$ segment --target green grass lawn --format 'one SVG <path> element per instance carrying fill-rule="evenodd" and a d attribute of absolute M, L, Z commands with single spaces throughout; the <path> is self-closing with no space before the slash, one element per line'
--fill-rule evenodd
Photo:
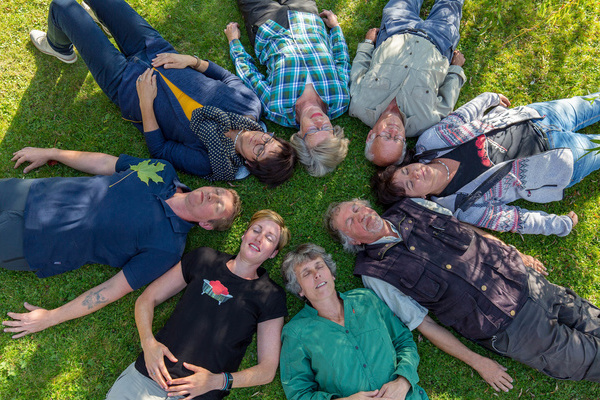
<path fill-rule="evenodd" d="M 465 2 L 459 49 L 465 54 L 467 79 L 458 102 L 458 107 L 486 90 L 504 93 L 516 105 L 597 92 L 600 75 L 600 3 L 595 0 L 494 1 L 478 0 Z M 22 170 L 14 170 L 10 155 L 24 146 L 52 147 L 148 157 L 142 135 L 133 126 L 121 119 L 119 111 L 99 89 L 81 59 L 71 66 L 38 52 L 29 41 L 28 33 L 32 28 L 45 29 L 49 0 L 5 0 L 0 9 L 0 178 L 23 177 Z M 9 334 L 0 334 L 0 399 L 103 399 L 119 373 L 139 355 L 140 347 L 133 316 L 134 302 L 140 290 L 94 314 L 18 340 L 12 340 Z M 310 178 L 299 165 L 292 180 L 276 189 L 267 189 L 254 178 L 231 184 L 242 196 L 245 211 L 229 232 L 208 232 L 196 229 L 189 235 L 188 250 L 202 245 L 236 253 L 240 237 L 253 211 L 269 207 L 284 216 L 292 232 L 291 247 L 310 240 L 325 247 L 339 264 L 338 288 L 343 291 L 360 286 L 360 281 L 352 275 L 354 259 L 329 238 L 321 224 L 321 216 L 330 202 L 359 197 L 374 200 L 367 183 L 374 170 L 361 155 L 368 128 L 359 121 L 346 115 L 337 120 L 351 140 L 349 155 L 335 172 L 323 178 Z M 503 234 L 501 239 L 542 260 L 550 271 L 549 281 L 569 287 L 596 303 L 600 303 L 600 257 L 598 231 L 600 173 L 593 173 L 581 184 L 567 190 L 564 201 L 545 205 L 520 205 L 563 215 L 573 209 L 579 216 L 579 226 L 566 238 Z M 210 59 L 233 71 L 223 30 L 228 21 L 243 22 L 234 0 L 132 0 L 131 5 L 163 34 L 179 51 Z M 115 274 L 111 267 L 94 265 L 43 280 L 30 273 L 0 272 L 0 313 L 23 310 L 23 301 L 48 308 L 57 307 Z M 487 399 L 497 395 L 471 368 L 437 349 L 431 343 L 415 334 L 421 356 L 420 383 L 432 399 Z M 557 381 L 508 359 L 503 359 L 465 341 L 468 346 L 503 363 L 515 380 L 512 392 L 497 396 L 506 399 L 599 399 L 600 391 L 598 384 Z M 338 15 L 352 56 L 368 28 L 378 26 L 385 0 L 319 0 L 319 7 L 333 10 Z M 268 386 L 232 391 L 231 399 L 265 398 L 272 399 L 285 398 L 278 379 Z M 27 177 L 69 176 L 78 174 L 62 165 L 32 171 Z M 154 326 L 160 327 L 174 307 L 176 299 L 158 307 Z M 193 188 L 208 183 L 197 177 L 181 174 L 182 181 Z M 266 265 L 278 283 L 281 254 Z M 301 302 L 288 295 L 288 308 L 292 316 L 302 307 Z M 269 128 L 286 138 L 294 132 L 269 123 Z M 255 347 L 249 350 L 243 365 L 252 365 L 256 359 Z M 600 134 L 599 125 L 587 128 L 584 132 Z M 424 9 L 428 11 L 434 0 L 427 0 Z"/>

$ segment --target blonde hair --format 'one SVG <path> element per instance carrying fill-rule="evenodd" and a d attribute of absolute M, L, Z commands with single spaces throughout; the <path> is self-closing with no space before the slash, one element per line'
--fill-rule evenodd
<path fill-rule="evenodd" d="M 264 209 L 258 211 L 254 213 L 248 225 L 248 230 L 257 220 L 265 219 L 273 222 L 277 224 L 280 228 L 280 232 L 279 241 L 277 247 L 278 251 L 287 245 L 290 240 L 291 236 L 290 232 L 286 225 L 284 219 L 276 212 L 268 209 Z"/>
<path fill-rule="evenodd" d="M 302 138 L 300 132 L 293 134 L 289 141 L 296 151 L 300 162 L 306 167 L 308 173 L 312 176 L 318 177 L 323 176 L 332 171 L 344 160 L 347 154 L 349 141 L 344 135 L 343 128 L 336 124 L 333 129 L 333 137 L 324 140 L 312 148 L 308 147 Z"/>

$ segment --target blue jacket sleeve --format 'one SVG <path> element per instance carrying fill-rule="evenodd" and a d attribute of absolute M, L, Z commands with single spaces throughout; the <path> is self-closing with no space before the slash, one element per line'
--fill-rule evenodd
<path fill-rule="evenodd" d="M 145 140 L 150 153 L 153 158 L 159 158 L 169 161 L 175 168 L 194 175 L 203 176 L 209 175 L 212 171 L 207 152 L 200 149 L 195 149 L 178 142 L 165 139 L 160 129 L 144 133 Z"/>

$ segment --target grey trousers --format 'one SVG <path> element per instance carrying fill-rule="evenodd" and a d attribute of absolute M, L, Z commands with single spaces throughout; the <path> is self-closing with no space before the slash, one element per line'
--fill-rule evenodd
<path fill-rule="evenodd" d="M 30 267 L 25 259 L 23 248 L 24 216 L 24 211 L 28 193 L 31 185 L 36 179 L 14 179 L 0 179 L 0 267 L 7 269 L 14 270 L 29 271 Z"/>
<path fill-rule="evenodd" d="M 270 19 L 276 22 L 284 28 L 289 29 L 289 23 L 287 15 L 288 10 L 305 12 L 318 14 L 318 9 L 314 0 L 238 0 L 238 6 L 243 16 L 247 32 L 253 47 L 256 40 L 254 39 L 259 27 Z"/>
<path fill-rule="evenodd" d="M 489 342 L 495 351 L 532 367 L 543 373 L 558 379 L 600 381 L 600 309 L 568 289 L 550 283 L 537 272 L 530 270 L 529 277 L 529 297 L 521 311 L 505 331 L 498 334 Z"/>
<path fill-rule="evenodd" d="M 125 369 L 117 379 L 107 394 L 106 400 L 157 400 L 180 399 L 184 396 L 167 397 L 168 392 L 164 390 L 154 381 L 138 372 L 134 362 Z"/>

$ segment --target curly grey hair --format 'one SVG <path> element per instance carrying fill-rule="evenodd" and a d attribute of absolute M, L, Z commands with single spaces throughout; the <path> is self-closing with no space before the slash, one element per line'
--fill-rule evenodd
<path fill-rule="evenodd" d="M 300 297 L 301 288 L 297 280 L 295 271 L 296 267 L 310 261 L 314 260 L 319 257 L 322 259 L 331 272 L 331 273 L 335 278 L 337 268 L 335 263 L 330 255 L 321 247 L 312 243 L 306 243 L 300 245 L 294 250 L 287 253 L 281 266 L 281 270 L 286 289 L 297 297 Z"/>

